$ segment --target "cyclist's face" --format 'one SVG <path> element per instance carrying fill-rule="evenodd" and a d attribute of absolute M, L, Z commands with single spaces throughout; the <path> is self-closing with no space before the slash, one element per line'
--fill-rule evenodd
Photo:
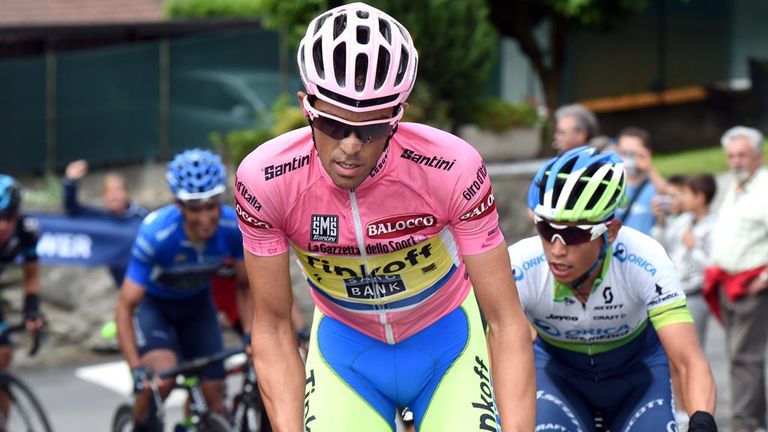
<path fill-rule="evenodd" d="M 317 152 L 323 166 L 335 184 L 341 189 L 354 189 L 362 183 L 374 167 L 385 148 L 387 136 L 366 142 L 355 133 L 351 133 L 346 137 L 339 139 L 334 139 L 316 128 L 313 132 Z M 318 99 L 312 104 L 318 111 L 327 113 L 340 118 L 356 122 L 361 122 L 392 117 L 394 109 L 388 108 L 362 113 L 346 110 L 335 106 Z M 301 103 L 306 94 L 300 93 L 299 98 Z"/>
<path fill-rule="evenodd" d="M 603 237 L 601 236 L 594 240 L 572 245 L 566 245 L 561 240 L 556 237 L 553 242 L 540 236 L 547 261 L 554 278 L 561 283 L 571 283 L 588 271 L 598 258 L 603 244 Z M 621 225 L 620 221 L 613 221 L 608 226 L 607 234 L 609 243 L 614 241 Z M 594 272 L 593 277 L 588 280 L 595 278 L 599 272 Z"/>
<path fill-rule="evenodd" d="M 185 232 L 190 241 L 205 241 L 212 237 L 216 232 L 220 215 L 220 202 L 216 201 L 203 204 L 187 205 L 179 203 L 184 216 L 184 220 Z"/>
<path fill-rule="evenodd" d="M 0 215 L 0 244 L 5 244 L 11 237 L 15 231 L 18 219 L 18 216 L 14 216 Z"/>

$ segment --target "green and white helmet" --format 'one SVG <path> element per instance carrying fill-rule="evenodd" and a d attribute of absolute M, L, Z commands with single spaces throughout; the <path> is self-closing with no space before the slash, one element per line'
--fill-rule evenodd
<path fill-rule="evenodd" d="M 537 215 L 550 221 L 600 223 L 612 218 L 617 208 L 624 205 L 626 201 L 626 177 L 623 160 L 614 152 L 601 153 L 596 147 L 582 146 L 570 150 L 546 162 L 535 175 L 528 192 L 528 207 Z"/>

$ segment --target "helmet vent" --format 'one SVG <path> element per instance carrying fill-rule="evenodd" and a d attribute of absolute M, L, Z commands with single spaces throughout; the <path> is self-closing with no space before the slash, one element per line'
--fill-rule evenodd
<path fill-rule="evenodd" d="M 400 85 L 403 80 L 405 76 L 405 72 L 406 72 L 409 59 L 409 55 L 403 46 L 401 49 L 400 61 L 397 73 L 395 79 L 395 85 Z"/>
<path fill-rule="evenodd" d="M 368 59 L 367 55 L 363 54 L 359 54 L 356 59 L 355 83 L 355 87 L 356 91 L 361 91 L 365 88 L 366 82 L 366 78 L 368 67 Z"/>
<path fill-rule="evenodd" d="M 321 79 L 325 79 L 325 74 L 324 65 L 322 60 L 323 56 L 323 52 L 321 40 L 317 40 L 313 45 L 313 50 L 312 54 L 314 65 L 318 75 Z"/>
<path fill-rule="evenodd" d="M 345 76 L 346 70 L 345 66 L 347 62 L 346 57 L 346 43 L 341 43 L 334 48 L 333 56 L 335 77 L 337 84 L 341 87 L 345 87 L 346 83 Z"/>
<path fill-rule="evenodd" d="M 370 32 L 369 28 L 361 26 L 359 26 L 358 25 L 356 34 L 357 38 L 357 42 L 360 44 L 368 44 L 370 40 Z"/>
<path fill-rule="evenodd" d="M 391 28 L 390 24 L 385 20 L 381 19 L 379 19 L 379 30 L 382 36 L 387 42 L 391 44 L 392 41 Z"/>
<path fill-rule="evenodd" d="M 347 18 L 345 14 L 336 16 L 334 20 L 334 26 L 333 39 L 336 39 L 343 33 L 347 26 Z"/>
<path fill-rule="evenodd" d="M 314 28 L 313 34 L 317 34 L 327 19 L 327 18 L 331 16 L 331 13 L 327 13 L 318 18 Z"/>
<path fill-rule="evenodd" d="M 366 11 L 357 11 L 356 13 L 357 17 L 362 19 L 366 19 L 369 17 L 369 13 Z"/>
<path fill-rule="evenodd" d="M 385 82 L 387 77 L 387 73 L 390 67 L 391 60 L 389 51 L 383 48 L 384 47 L 379 47 L 377 62 L 376 66 L 375 89 L 377 90 L 381 88 Z"/>

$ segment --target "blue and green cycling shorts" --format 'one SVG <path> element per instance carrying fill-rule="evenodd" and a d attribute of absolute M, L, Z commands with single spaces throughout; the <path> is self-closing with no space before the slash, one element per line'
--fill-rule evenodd
<path fill-rule="evenodd" d="M 365 335 L 334 319 L 323 315 L 316 309 L 306 366 L 305 413 L 305 431 L 318 432 L 356 431 L 376 432 L 394 431 L 398 405 L 413 410 L 416 430 L 430 432 L 457 431 L 500 431 L 492 389 L 487 347 L 478 307 L 474 296 L 471 292 L 462 305 L 418 333 L 396 344 L 391 345 Z"/>
<path fill-rule="evenodd" d="M 609 431 L 632 432 L 658 431 L 677 432 L 678 428 L 673 415 L 674 404 L 671 386 L 668 361 L 661 344 L 652 345 L 647 352 L 637 355 L 633 361 L 627 362 L 621 370 L 603 374 L 576 369 L 573 365 L 583 365 L 583 369 L 590 369 L 590 365 L 601 363 L 605 359 L 566 351 L 543 343 L 540 338 L 534 345 L 534 354 L 537 386 L 536 431 L 591 432 L 595 431 L 595 413 L 601 412 L 605 425 Z M 609 352 L 601 356 L 611 356 Z"/>

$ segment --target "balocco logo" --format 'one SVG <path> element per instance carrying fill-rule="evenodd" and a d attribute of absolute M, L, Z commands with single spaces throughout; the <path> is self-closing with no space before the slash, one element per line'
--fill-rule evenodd
<path fill-rule="evenodd" d="M 495 201 L 491 188 L 489 188 L 487 192 L 480 201 L 476 203 L 469 211 L 460 216 L 460 220 L 465 221 L 474 220 L 479 219 L 488 215 L 496 208 Z"/>
<path fill-rule="evenodd" d="M 385 239 L 403 236 L 415 233 L 425 228 L 435 226 L 436 222 L 435 216 L 428 214 L 403 214 L 379 219 L 369 222 L 366 227 L 368 237 L 374 239 Z"/>
<path fill-rule="evenodd" d="M 254 228 L 261 229 L 269 229 L 273 227 L 269 223 L 262 221 L 257 218 L 253 216 L 243 209 L 237 200 L 235 203 L 235 208 L 237 215 L 240 220 Z"/>

